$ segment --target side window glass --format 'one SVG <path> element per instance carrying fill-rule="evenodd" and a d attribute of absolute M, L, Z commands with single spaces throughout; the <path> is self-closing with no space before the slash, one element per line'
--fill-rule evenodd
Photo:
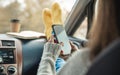
<path fill-rule="evenodd" d="M 88 22 L 86 21 L 88 20 L 87 17 L 86 17 L 81 24 L 74 34 L 73 36 L 81 39 L 86 39 L 87 29 Z"/>

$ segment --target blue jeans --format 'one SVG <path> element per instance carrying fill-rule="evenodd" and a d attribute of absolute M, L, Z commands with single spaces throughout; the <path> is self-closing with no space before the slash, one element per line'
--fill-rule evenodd
<path fill-rule="evenodd" d="M 59 57 L 60 58 L 57 58 L 55 66 L 56 66 L 56 71 L 57 73 L 66 62 L 65 61 L 65 60 Z"/>

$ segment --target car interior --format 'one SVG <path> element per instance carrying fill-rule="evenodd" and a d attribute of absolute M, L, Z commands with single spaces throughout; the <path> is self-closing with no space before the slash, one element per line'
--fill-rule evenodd
<path fill-rule="evenodd" d="M 11 36 L 7 34 L 0 34 L 0 75 L 36 75 L 37 71 L 41 58 L 44 47 L 44 45 L 47 41 L 45 37 L 43 37 L 35 39 L 26 39 L 16 38 Z M 72 9 L 65 22 L 65 29 L 69 38 L 69 40 L 73 42 L 79 49 L 85 47 L 89 37 L 87 35 L 92 25 L 93 14 L 95 6 L 95 1 L 97 0 L 76 0 L 76 1 Z M 100 66 L 108 66 L 106 67 L 110 66 L 110 68 L 107 74 L 106 72 L 106 75 L 113 75 L 111 72 L 111 70 L 113 71 L 114 66 L 112 66 L 109 65 L 115 64 L 117 63 L 112 63 L 112 61 L 111 60 L 120 62 L 117 58 L 116 58 L 117 57 L 119 57 L 119 52 L 116 52 L 116 57 L 115 56 L 116 59 L 108 59 L 107 55 L 105 59 L 101 59 L 102 57 L 102 55 L 96 60 L 94 65 L 92 66 L 90 71 L 88 71 L 87 75 L 105 75 L 105 74 L 102 74 L 103 70 L 107 69 Z M 79 28 L 86 17 L 87 17 L 87 31 L 85 39 L 79 38 L 73 36 L 78 28 Z M 106 60 L 107 62 L 107 58 L 110 63 L 111 61 L 111 64 L 105 65 L 108 63 L 100 63 L 101 60 Z M 113 48 L 115 48 L 119 49 L 119 46 L 117 46 L 115 44 L 111 46 L 113 47 L 111 48 L 107 48 L 110 49 L 112 52 Z M 120 43 L 120 41 L 117 41 L 117 45 Z M 107 53 L 110 55 L 112 55 L 113 54 L 106 52 Z M 98 68 L 99 67 L 98 69 L 95 68 L 97 64 Z M 104 53 L 103 56 L 105 55 Z M 119 72 L 118 70 L 117 72 Z M 114 56 L 114 53 L 113 55 Z"/>
<path fill-rule="evenodd" d="M 0 75 L 36 75 L 39 63 L 40 63 L 41 58 L 44 46 L 44 45 L 47 41 L 46 38 L 32 39 L 24 39 L 12 37 L 6 34 L 0 34 L 0 59 L 4 60 L 5 61 L 0 63 L 3 65 L 0 65 Z M 69 38 L 74 44 L 78 46 L 78 48 L 81 48 L 85 46 L 84 43 L 85 42 L 87 42 L 87 39 L 85 40 L 78 38 L 72 36 L 77 29 L 81 24 L 85 17 L 88 17 L 88 25 L 87 32 L 88 32 L 91 25 L 92 15 L 94 13 L 92 13 L 94 1 L 92 0 L 77 0 L 72 9 L 72 10 L 67 18 L 67 20 L 65 22 L 65 28 Z"/>

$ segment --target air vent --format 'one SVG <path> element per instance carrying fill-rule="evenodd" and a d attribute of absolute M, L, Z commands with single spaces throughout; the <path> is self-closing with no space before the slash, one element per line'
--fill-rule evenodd
<path fill-rule="evenodd" d="M 2 42 L 2 46 L 15 46 L 15 41 L 11 40 L 1 40 Z"/>

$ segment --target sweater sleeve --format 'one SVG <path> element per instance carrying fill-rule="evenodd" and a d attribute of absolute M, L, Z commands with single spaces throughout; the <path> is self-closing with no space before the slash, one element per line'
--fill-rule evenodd
<path fill-rule="evenodd" d="M 56 75 L 55 66 L 55 62 L 60 52 L 61 48 L 62 47 L 58 44 L 54 44 L 49 42 L 45 44 L 43 53 L 41 61 L 39 65 L 39 66 L 38 70 L 37 75 Z"/>
<path fill-rule="evenodd" d="M 60 70 L 57 74 L 58 75 L 85 75 L 91 63 L 90 64 L 89 55 L 89 51 L 84 49 L 85 50 L 80 50 L 75 52 L 67 61 L 67 62 Z"/>

